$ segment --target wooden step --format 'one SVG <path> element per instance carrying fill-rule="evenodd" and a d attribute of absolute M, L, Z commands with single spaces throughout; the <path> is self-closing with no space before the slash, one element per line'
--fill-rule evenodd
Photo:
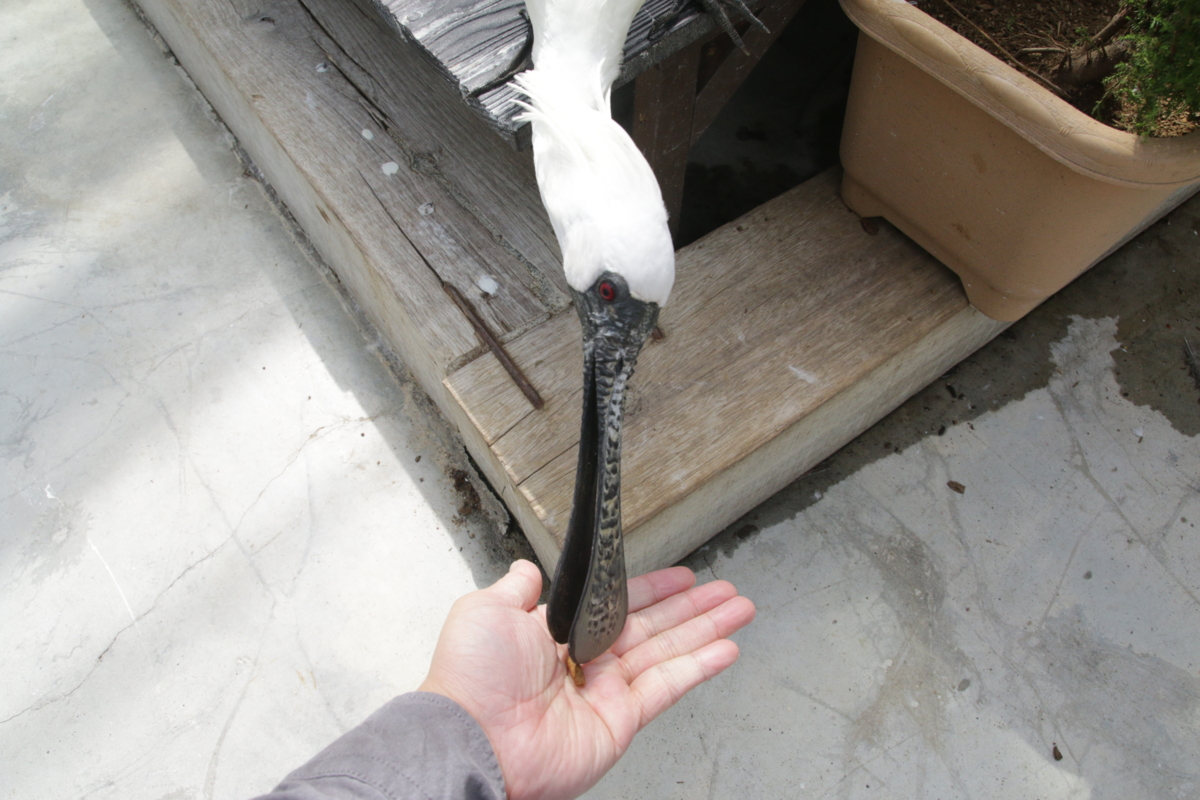
<path fill-rule="evenodd" d="M 429 61 L 352 0 L 278 0 L 251 4 L 236 0 L 141 0 L 144 10 L 271 183 L 350 294 L 460 433 L 469 450 L 519 522 L 545 565 L 552 569 L 569 513 L 577 441 L 582 363 L 578 320 L 568 300 L 555 241 L 538 198 L 530 158 L 505 144 Z M 972 310 L 954 275 L 885 223 L 873 235 L 839 202 L 837 173 L 830 170 L 679 251 L 673 298 L 659 320 L 666 337 L 645 347 L 632 383 L 624 432 L 623 497 L 629 569 L 634 574 L 674 562 L 845 443 L 1006 327 Z"/>

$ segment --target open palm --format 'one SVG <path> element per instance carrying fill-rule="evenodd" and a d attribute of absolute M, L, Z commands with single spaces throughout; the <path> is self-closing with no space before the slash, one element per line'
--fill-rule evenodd
<path fill-rule="evenodd" d="M 542 583 L 540 570 L 528 561 L 516 561 L 506 576 L 489 588 L 468 594 L 455 603 L 443 628 L 423 690 L 442 694 L 456 701 L 479 722 L 497 754 L 510 798 L 575 798 L 597 782 L 628 748 L 635 734 L 694 687 L 715 676 L 737 660 L 738 646 L 726 638 L 754 619 L 754 605 L 725 580 L 696 587 L 693 572 L 678 566 L 629 580 L 629 615 L 624 631 L 608 652 L 584 666 L 586 686 L 576 687 L 564 665 L 565 646 L 555 644 L 546 627 L 544 606 L 536 606 Z"/>

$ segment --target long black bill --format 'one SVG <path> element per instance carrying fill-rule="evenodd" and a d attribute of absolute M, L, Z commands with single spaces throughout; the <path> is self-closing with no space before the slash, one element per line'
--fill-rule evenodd
<path fill-rule="evenodd" d="M 572 512 L 549 596 L 547 613 L 548 627 L 556 642 L 568 644 L 570 657 L 579 665 L 598 657 L 612 645 L 624 627 L 628 606 L 620 505 L 620 450 L 625 388 L 633 372 L 638 353 L 657 321 L 658 305 L 632 299 L 622 278 L 605 272 L 587 292 L 574 293 L 584 332 L 584 388 L 579 451 Z"/>

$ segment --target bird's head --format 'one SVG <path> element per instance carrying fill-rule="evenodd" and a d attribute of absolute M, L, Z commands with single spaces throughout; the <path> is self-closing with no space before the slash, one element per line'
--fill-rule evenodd
<path fill-rule="evenodd" d="M 597 359 L 618 359 L 631 365 L 656 323 L 659 310 L 668 300 L 674 281 L 674 251 L 658 186 L 643 158 L 635 150 L 633 155 L 645 172 L 630 165 L 622 174 L 619 161 L 608 159 L 619 167 L 594 177 L 590 192 L 585 196 L 575 195 L 579 213 L 563 224 L 559 240 L 563 248 L 564 269 L 582 326 L 585 354 L 593 351 Z"/>

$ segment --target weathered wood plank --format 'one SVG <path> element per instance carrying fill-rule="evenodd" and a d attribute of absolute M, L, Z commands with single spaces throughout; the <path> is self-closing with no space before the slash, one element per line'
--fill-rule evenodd
<path fill-rule="evenodd" d="M 744 216 L 738 223 L 679 251 L 673 301 L 661 312 L 660 325 L 667 338 L 644 348 L 631 389 L 624 439 L 628 476 L 626 519 L 632 523 L 660 509 L 642 507 L 634 500 L 642 491 L 657 504 L 674 493 L 673 485 L 702 482 L 824 402 L 897 349 L 903 348 L 967 305 L 956 278 L 895 232 L 869 237 L 839 199 L 831 171 Z M 567 421 L 579 414 L 579 321 L 566 315 L 552 326 L 542 326 L 508 345 L 511 352 L 529 366 L 530 377 L 550 395 L 572 394 L 572 400 L 508 421 L 484 430 L 519 484 L 541 471 L 573 447 L 577 433 Z M 643 442 L 653 428 L 667 424 L 678 428 L 663 442 Z"/>
<path fill-rule="evenodd" d="M 388 57 L 367 60 L 382 80 L 372 82 L 355 73 L 352 61 L 308 11 L 328 2 L 280 0 L 257 4 L 211 0 L 184 4 L 166 0 L 145 3 L 152 18 L 172 15 L 178 27 L 205 37 L 189 46 L 206 66 L 229 100 L 221 112 L 228 119 L 242 118 L 256 134 L 244 138 L 258 162 L 286 160 L 310 188 L 313 209 L 298 200 L 293 209 L 320 248 L 321 230 L 337 223 L 372 265 L 364 273 L 340 275 L 359 295 L 394 294 L 400 299 L 396 306 L 420 332 L 420 345 L 440 372 L 462 362 L 480 350 L 478 336 L 442 290 L 443 282 L 453 285 L 470 300 L 495 335 L 502 338 L 525 330 L 567 306 L 551 232 L 531 183 L 532 171 L 526 157 L 507 152 L 492 166 L 485 166 L 487 129 L 419 58 L 405 60 L 373 17 L 361 16 L 353 46 L 361 51 L 388 50 Z M 382 70 L 404 68 L 404 91 Z M 481 221 L 481 207 L 498 210 Z M 359 86 L 372 86 L 372 96 L 365 95 Z"/>
<path fill-rule="evenodd" d="M 524 0 L 386 0 L 378 4 L 401 29 L 439 62 L 463 95 L 470 95 L 501 78 L 519 64 L 521 55 L 529 50 L 530 28 L 524 13 Z"/>
<path fill-rule="evenodd" d="M 578 421 L 582 375 L 582 351 L 579 320 L 574 313 L 564 313 L 550 320 L 507 344 L 507 351 L 518 361 L 545 401 L 545 407 L 537 413 L 543 419 L 542 430 L 553 439 L 561 427 Z M 474 425 L 490 446 L 534 412 L 534 408 L 524 395 L 505 375 L 495 359 L 485 355 L 466 365 L 446 380 L 446 385 L 470 416 Z M 485 404 L 478 401 L 484 397 L 490 398 Z"/>
<path fill-rule="evenodd" d="M 304 0 L 303 5 L 321 29 L 314 35 L 331 62 L 362 95 L 355 101 L 367 103 L 403 147 L 413 169 L 436 180 L 501 245 L 525 265 L 530 274 L 527 285 L 553 314 L 570 305 L 557 241 L 543 208 L 533 174 L 531 155 L 496 146 L 487 126 L 465 108 L 458 94 L 430 68 L 414 47 L 399 46 L 376 12 L 366 12 L 345 0 Z"/>
<path fill-rule="evenodd" d="M 346 80 L 337 83 L 338 71 L 329 68 L 324 51 L 314 50 L 318 34 L 298 4 L 278 3 L 249 16 L 218 0 L 141 0 L 142 9 L 258 166 L 364 313 L 450 420 L 458 427 L 476 460 L 524 529 L 536 530 L 541 526 L 461 407 L 445 390 L 442 381 L 449 368 L 480 348 L 473 329 L 442 289 L 441 284 L 422 256 L 387 215 L 369 186 L 352 167 L 366 145 L 359 129 L 327 109 L 357 106 L 377 120 L 378 109 Z M 478 129 L 482 123 L 457 103 L 455 107 Z M 293 28 L 287 39 L 279 35 L 279 27 Z M 549 223 L 536 217 L 527 221 L 530 226 Z M 378 156 L 369 145 L 366 152 L 373 160 Z M 485 128 L 481 137 L 492 139 Z"/>
<path fill-rule="evenodd" d="M 472 95 L 503 78 L 520 63 L 520 55 L 528 50 L 531 31 L 524 10 L 524 0 L 355 0 L 364 3 L 371 3 L 396 31 L 417 44 L 433 59 L 464 96 Z M 714 29 L 713 23 L 696 7 L 687 7 L 674 17 L 677 0 L 646 0 L 633 21 L 624 48 L 624 61 L 642 63 L 641 70 L 677 51 L 690 42 Z M 689 28 L 691 39 L 678 35 Z"/>
<path fill-rule="evenodd" d="M 423 332 L 424 346 L 414 351 L 415 369 L 433 375 L 437 364 L 449 363 L 478 347 L 473 330 L 460 315 L 421 314 L 420 309 L 437 304 L 442 283 L 365 184 L 362 173 L 378 171 L 386 160 L 356 129 L 360 120 L 346 121 L 327 110 L 338 103 L 339 90 L 317 68 L 324 56 L 300 43 L 290 44 L 279 33 L 299 16 L 275 11 L 249 15 L 227 2 L 177 2 L 173 0 L 145 0 L 143 9 L 249 152 L 327 259 L 341 267 L 340 278 L 366 306 L 372 300 L 403 291 L 406 302 L 374 320 L 383 330 Z M 330 149 L 329 141 L 340 141 L 339 148 Z"/>
<path fill-rule="evenodd" d="M 837 175 L 831 170 L 679 252 L 674 299 L 659 319 L 667 339 L 646 347 L 631 385 L 624 436 L 623 507 L 631 544 L 636 550 L 641 528 L 692 496 L 826 406 L 895 359 L 916 358 L 916 364 L 946 369 L 944 352 L 922 353 L 922 343 L 947 325 L 974 326 L 993 336 L 1001 327 L 976 320 L 954 275 L 889 227 L 870 237 L 837 197 Z M 551 536 L 559 537 L 569 515 L 578 433 L 581 352 L 578 319 L 565 315 L 511 342 L 510 350 L 528 366 L 530 376 L 552 400 L 538 413 L 502 385 L 487 359 L 477 360 L 447 379 L 456 398 L 474 412 L 474 421 Z M 878 396 L 857 403 L 901 402 L 893 383 L 879 377 Z M 860 431 L 852 421 L 835 422 L 835 448 Z M 724 498 L 730 507 L 746 508 L 741 495 Z"/>
<path fill-rule="evenodd" d="M 412 43 L 499 135 L 518 150 L 528 149 L 530 133 L 528 125 L 517 121 L 522 96 L 509 81 L 514 73 L 530 66 L 531 31 L 524 9 L 524 0 L 353 0 L 359 8 L 371 11 L 405 41 Z M 659 65 L 679 58 L 688 48 L 706 38 L 723 37 L 713 20 L 696 6 L 685 7 L 677 15 L 676 0 L 647 0 L 633 21 L 626 42 L 621 73 L 615 85 L 620 86 Z M 675 97 L 677 107 L 684 96 L 697 99 L 698 123 L 682 141 L 684 151 L 699 137 L 798 9 L 804 0 L 774 0 L 765 4 L 752 3 L 771 32 L 750 28 L 742 33 L 750 55 L 735 50 L 699 94 L 694 81 Z M 667 186 L 682 185 L 682 167 L 662 172 Z M 669 210 L 678 211 L 678 205 L 667 203 Z M 670 69 L 678 73 L 678 63 Z"/>
<path fill-rule="evenodd" d="M 910 347 L 899 352 L 758 449 L 670 507 L 647 520 L 631 534 L 627 549 L 628 568 L 632 575 L 674 563 L 830 455 L 1006 328 L 968 305 Z"/>
<path fill-rule="evenodd" d="M 506 80 L 521 65 L 530 48 L 531 33 L 522 0 L 354 0 L 365 7 L 372 7 L 403 39 L 415 43 L 458 91 L 509 143 L 521 148 L 528 144 L 528 126 L 515 120 L 521 109 L 514 103 L 519 96 Z M 650 67 L 712 32 L 716 28 L 709 17 L 690 5 L 673 18 L 677 0 L 647 0 L 633 21 L 625 44 L 623 69 L 616 85 L 621 85 Z"/>

